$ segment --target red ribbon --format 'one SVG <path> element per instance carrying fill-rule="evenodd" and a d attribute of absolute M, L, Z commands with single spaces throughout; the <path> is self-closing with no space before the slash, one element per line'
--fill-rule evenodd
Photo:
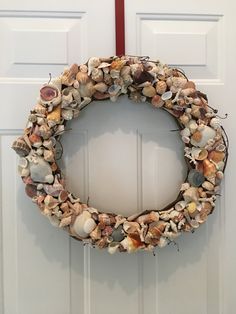
<path fill-rule="evenodd" d="M 124 0 L 115 0 L 115 21 L 116 41 L 116 54 L 117 56 L 126 54 L 125 53 L 125 21 L 124 17 L 125 13 L 124 4 Z"/>

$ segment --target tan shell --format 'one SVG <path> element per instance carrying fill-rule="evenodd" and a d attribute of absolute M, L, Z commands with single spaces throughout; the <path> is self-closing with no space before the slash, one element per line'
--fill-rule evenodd
<path fill-rule="evenodd" d="M 61 119 L 61 106 L 59 105 L 53 109 L 54 110 L 50 112 L 47 116 L 47 120 L 49 121 L 53 121 L 55 124 L 59 124 Z"/>
<path fill-rule="evenodd" d="M 26 143 L 22 137 L 19 138 L 13 142 L 12 146 L 12 150 L 13 148 L 19 156 L 23 157 L 28 155 L 30 151 L 30 148 Z"/>
<path fill-rule="evenodd" d="M 162 100 L 160 95 L 155 95 L 152 97 L 152 101 L 151 102 L 154 107 L 159 108 L 163 106 L 164 105 L 164 101 Z"/>
<path fill-rule="evenodd" d="M 203 172 L 205 177 L 208 177 L 215 176 L 217 169 L 216 171 L 216 166 L 211 162 L 207 159 L 206 159 L 204 160 L 203 161 Z"/>
<path fill-rule="evenodd" d="M 85 84 L 89 79 L 88 73 L 80 71 L 79 71 L 76 76 L 77 81 L 82 84 Z"/>
<path fill-rule="evenodd" d="M 166 89 L 167 89 L 167 85 L 165 81 L 158 81 L 156 84 L 156 92 L 161 95 L 164 93 L 165 93 Z"/>
<path fill-rule="evenodd" d="M 224 152 L 216 151 L 211 151 L 208 156 L 208 159 L 214 161 L 215 163 L 219 163 L 219 162 L 224 160 L 225 156 L 225 153 Z"/>
<path fill-rule="evenodd" d="M 158 212 L 151 211 L 153 212 L 150 213 L 145 215 L 139 216 L 136 220 L 139 224 L 144 223 L 144 224 L 148 224 L 159 220 L 159 216 Z"/>
<path fill-rule="evenodd" d="M 101 82 L 99 83 L 98 83 L 95 85 L 94 86 L 95 90 L 99 92 L 103 93 L 107 91 L 108 87 L 105 83 Z"/>
<path fill-rule="evenodd" d="M 96 68 L 92 70 L 91 76 L 92 80 L 94 80 L 96 82 L 102 82 L 103 80 L 103 71 L 100 69 Z"/>
<path fill-rule="evenodd" d="M 153 86 L 149 85 L 151 86 L 147 86 L 143 88 L 142 92 L 144 96 L 149 97 L 154 97 L 152 96 L 156 95 L 156 90 Z"/>
<path fill-rule="evenodd" d="M 70 68 L 70 69 L 64 71 L 61 77 L 61 83 L 67 86 L 72 86 L 76 79 L 76 76 L 78 72 L 78 66 L 77 64 L 73 64 Z"/>

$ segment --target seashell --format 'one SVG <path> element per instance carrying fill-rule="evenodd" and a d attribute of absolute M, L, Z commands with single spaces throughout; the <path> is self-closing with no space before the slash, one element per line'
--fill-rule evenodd
<path fill-rule="evenodd" d="M 12 149 L 16 151 L 16 152 L 19 156 L 24 157 L 28 155 L 30 151 L 30 147 L 28 146 L 23 138 L 24 137 L 19 137 L 18 139 L 14 141 L 12 145 Z"/>
<path fill-rule="evenodd" d="M 195 212 L 196 214 L 197 208 L 197 204 L 195 202 L 191 202 L 187 205 L 186 209 L 187 207 L 188 212 L 190 215 L 190 216 L 194 214 Z"/>
<path fill-rule="evenodd" d="M 216 178 L 220 180 L 222 180 L 224 176 L 224 173 L 221 171 L 217 171 L 216 174 Z"/>
<path fill-rule="evenodd" d="M 88 75 L 90 75 L 92 73 L 93 69 L 97 68 L 101 63 L 100 59 L 97 57 L 91 57 L 88 61 Z"/>
<path fill-rule="evenodd" d="M 88 72 L 88 68 L 86 64 L 83 64 L 79 66 L 79 69 L 80 71 L 85 73 Z"/>
<path fill-rule="evenodd" d="M 115 229 L 114 229 L 111 235 L 113 239 L 114 242 L 121 242 L 124 238 L 125 237 L 124 234 L 123 227 L 124 226 L 120 225 Z"/>
<path fill-rule="evenodd" d="M 72 221 L 72 217 L 70 216 L 63 218 L 62 219 L 59 225 L 60 228 L 63 228 L 69 225 L 70 225 L 71 221 Z"/>
<path fill-rule="evenodd" d="M 29 168 L 21 167 L 23 166 L 18 165 L 18 172 L 21 177 L 28 177 L 30 175 L 30 171 Z"/>
<path fill-rule="evenodd" d="M 184 88 L 186 89 L 182 89 L 180 92 L 180 95 L 183 96 L 189 96 L 195 93 L 197 91 L 193 88 Z"/>
<path fill-rule="evenodd" d="M 99 100 L 106 99 L 110 98 L 110 95 L 107 93 L 95 92 L 93 96 L 94 98 Z"/>
<path fill-rule="evenodd" d="M 40 126 L 39 129 L 39 135 L 45 140 L 49 139 L 49 138 L 51 135 L 51 131 L 47 124 L 44 124 Z"/>
<path fill-rule="evenodd" d="M 90 234 L 95 228 L 97 226 L 95 221 L 91 218 L 90 218 L 86 220 L 83 227 L 85 233 Z"/>
<path fill-rule="evenodd" d="M 113 243 L 110 243 L 108 247 L 108 251 L 110 254 L 114 254 L 118 249 L 120 245 L 120 244 L 116 242 L 111 242 Z"/>
<path fill-rule="evenodd" d="M 216 151 L 213 151 L 209 152 L 208 159 L 211 161 L 215 161 L 213 162 L 218 163 L 224 160 L 225 156 L 225 153 L 224 152 Z"/>
<path fill-rule="evenodd" d="M 121 242 L 120 242 L 121 244 L 128 253 L 130 253 L 134 252 L 143 247 L 144 247 L 144 245 L 141 240 L 139 235 L 137 234 L 130 234 Z"/>
<path fill-rule="evenodd" d="M 172 92 L 170 91 L 166 91 L 168 92 L 163 93 L 161 97 L 162 100 L 165 101 L 171 99 L 172 95 Z"/>
<path fill-rule="evenodd" d="M 166 246 L 168 243 L 168 241 L 166 237 L 161 236 L 158 243 L 158 247 L 162 248 Z"/>
<path fill-rule="evenodd" d="M 215 176 L 217 170 L 215 164 L 214 164 L 207 159 L 203 160 L 203 172 L 205 177 L 208 177 Z"/>
<path fill-rule="evenodd" d="M 203 188 L 209 191 L 213 191 L 214 189 L 214 185 L 208 181 L 204 181 L 202 185 Z"/>
<path fill-rule="evenodd" d="M 58 200 L 51 196 L 52 195 L 47 195 L 44 200 L 44 202 L 47 208 L 50 209 L 54 209 L 59 204 Z"/>
<path fill-rule="evenodd" d="M 55 124 L 59 124 L 61 120 L 61 106 L 59 105 L 53 109 L 47 116 L 48 123 L 50 121 L 51 123 L 52 121 L 55 126 Z"/>
<path fill-rule="evenodd" d="M 98 67 L 99 69 L 103 69 L 103 71 L 105 67 L 106 68 L 110 67 L 111 64 L 106 62 L 102 62 Z"/>
<path fill-rule="evenodd" d="M 51 168 L 48 162 L 46 162 L 43 158 L 38 156 L 36 159 L 36 162 L 30 162 L 29 165 L 30 169 L 30 173 L 31 177 L 34 182 L 51 183 L 52 183 L 54 179 Z"/>
<path fill-rule="evenodd" d="M 73 110 L 71 109 L 62 109 L 62 113 L 61 114 L 63 119 L 68 120 L 74 119 L 73 118 Z"/>
<path fill-rule="evenodd" d="M 163 106 L 164 105 L 164 101 L 162 100 L 160 95 L 154 95 L 152 98 L 151 102 L 154 107 L 159 108 Z"/>
<path fill-rule="evenodd" d="M 143 88 L 142 93 L 144 96 L 149 97 L 154 97 L 152 96 L 156 95 L 156 89 L 151 85 L 149 86 L 147 86 Z"/>
<path fill-rule="evenodd" d="M 167 83 L 169 87 L 172 86 L 176 87 L 174 88 L 180 89 L 184 88 L 187 82 L 187 79 L 183 77 L 173 77 L 169 79 L 168 78 Z"/>
<path fill-rule="evenodd" d="M 94 83 L 90 80 L 85 84 L 80 84 L 79 87 L 79 92 L 81 96 L 81 97 L 86 98 L 84 97 L 88 98 L 91 98 L 93 94 L 94 94 L 96 90 L 94 88 Z"/>
<path fill-rule="evenodd" d="M 110 226 L 105 226 L 105 228 L 103 228 L 102 232 L 102 236 L 106 236 L 112 238 L 110 237 L 113 231 L 113 228 Z"/>
<path fill-rule="evenodd" d="M 121 86 L 117 85 L 111 85 L 108 90 L 108 92 L 110 95 L 111 96 L 116 96 L 119 92 L 121 88 Z"/>
<path fill-rule="evenodd" d="M 89 234 L 90 233 L 86 232 L 87 230 L 87 226 L 85 232 L 84 227 L 86 221 L 91 219 L 91 214 L 87 211 L 83 211 L 82 213 L 77 216 L 72 226 L 71 227 L 71 231 L 77 235 L 81 238 L 87 238 Z M 90 223 L 87 224 L 90 225 Z"/>
<path fill-rule="evenodd" d="M 30 135 L 29 138 L 30 141 L 32 145 L 33 146 L 37 148 L 38 148 L 42 145 L 42 141 L 40 136 L 34 133 Z"/>
<path fill-rule="evenodd" d="M 90 233 L 90 237 L 94 240 L 98 240 L 101 239 L 101 230 L 97 225 L 94 230 Z"/>
<path fill-rule="evenodd" d="M 86 84 L 88 82 L 89 78 L 88 74 L 87 72 L 79 71 L 76 76 L 76 80 L 80 83 L 82 84 Z"/>
<path fill-rule="evenodd" d="M 191 115 L 194 117 L 198 119 L 203 119 L 205 118 L 206 110 L 205 108 L 199 106 L 193 105 L 192 104 Z"/>
<path fill-rule="evenodd" d="M 155 222 L 150 224 L 148 231 L 145 237 L 145 243 L 156 245 L 154 244 L 158 244 L 158 240 L 159 241 L 161 236 L 165 229 L 166 225 L 167 224 L 160 221 L 159 222 Z"/>
<path fill-rule="evenodd" d="M 184 124 L 182 125 L 187 125 L 189 123 L 190 119 L 188 115 L 186 114 L 184 114 L 180 116 L 179 119 L 180 123 Z"/>
<path fill-rule="evenodd" d="M 62 92 L 62 102 L 61 107 L 64 108 L 66 107 L 73 102 L 73 96 L 71 88 L 72 87 L 69 87 L 65 88 Z"/>
<path fill-rule="evenodd" d="M 189 137 L 191 134 L 189 128 L 185 128 L 180 131 L 181 136 L 184 136 Z"/>
<path fill-rule="evenodd" d="M 121 78 L 122 77 L 129 75 L 130 75 L 131 71 L 131 70 L 130 66 L 125 65 L 125 67 L 124 65 L 120 71 Z"/>
<path fill-rule="evenodd" d="M 190 142 L 190 138 L 186 136 L 183 136 L 181 137 L 183 142 L 187 144 Z"/>
<path fill-rule="evenodd" d="M 199 171 L 194 169 L 191 169 L 188 175 L 188 181 L 192 186 L 197 187 L 201 186 L 205 179 L 203 174 Z"/>
<path fill-rule="evenodd" d="M 70 86 L 72 86 L 76 79 L 76 76 L 78 72 L 78 66 L 77 64 L 73 64 L 70 68 L 70 69 L 65 70 L 62 75 L 61 77 L 61 81 L 63 85 Z"/>
<path fill-rule="evenodd" d="M 105 83 L 101 82 L 95 85 L 94 86 L 95 90 L 101 93 L 103 93 L 107 91 L 108 87 Z"/>
<path fill-rule="evenodd" d="M 54 160 L 54 153 L 50 150 L 44 150 L 44 159 L 49 162 L 53 162 Z"/>
<path fill-rule="evenodd" d="M 125 60 L 117 59 L 113 61 L 112 62 L 110 65 L 111 69 L 120 70 L 121 70 L 124 65 L 125 65 L 127 61 Z"/>
<path fill-rule="evenodd" d="M 100 69 L 96 68 L 92 70 L 91 76 L 92 80 L 94 80 L 96 82 L 102 82 L 103 80 L 103 71 Z"/>
<path fill-rule="evenodd" d="M 177 226 L 171 219 L 170 221 L 170 226 L 173 231 L 177 233 L 179 231 L 177 230 Z"/>
<path fill-rule="evenodd" d="M 125 221 L 123 225 L 123 228 L 125 232 L 129 234 L 130 233 L 139 233 L 140 231 L 140 226 L 138 222 Z"/>
<path fill-rule="evenodd" d="M 45 84 L 40 90 L 40 99 L 42 104 L 47 105 L 51 104 L 54 106 L 55 106 L 60 103 L 61 99 L 61 95 L 60 91 L 57 87 L 52 85 L 53 84 Z"/>
<path fill-rule="evenodd" d="M 191 151 L 191 153 L 194 158 L 195 159 L 201 161 L 205 159 L 205 157 L 206 159 L 208 155 L 208 151 L 205 149 L 204 149 L 193 147 Z"/>
<path fill-rule="evenodd" d="M 48 149 L 52 149 L 54 145 L 53 141 L 50 139 L 45 140 L 43 142 L 43 146 Z"/>
<path fill-rule="evenodd" d="M 193 146 L 200 147 L 205 147 L 209 140 L 214 139 L 215 135 L 216 135 L 216 131 L 213 129 L 205 125 L 204 125 L 202 129 L 197 131 L 194 133 L 195 135 L 193 138 L 193 135 L 191 139 L 191 143 Z M 198 134 L 195 134 L 196 132 Z"/>
<path fill-rule="evenodd" d="M 196 220 L 192 219 L 190 223 L 193 228 L 196 229 L 199 227 L 199 224 Z"/>
<path fill-rule="evenodd" d="M 211 127 L 216 130 L 220 128 L 221 126 L 221 124 L 219 118 L 214 117 L 214 118 L 211 119 L 210 124 Z"/>
<path fill-rule="evenodd" d="M 22 157 L 19 159 L 19 166 L 22 168 L 27 168 L 28 166 L 28 160 L 26 158 Z"/>
<path fill-rule="evenodd" d="M 167 88 L 167 85 L 165 81 L 158 81 L 156 84 L 156 92 L 160 95 L 164 94 Z"/>
<path fill-rule="evenodd" d="M 55 215 L 50 215 L 52 216 L 48 216 L 48 218 L 50 222 L 52 225 L 52 226 L 57 227 L 59 227 L 60 221 Z"/>
<path fill-rule="evenodd" d="M 26 184 L 25 189 L 25 191 L 28 197 L 32 198 L 36 196 L 37 196 L 38 190 L 37 192 L 37 187 L 35 185 L 31 184 Z"/>
<path fill-rule="evenodd" d="M 174 222 L 177 223 L 182 220 L 184 216 L 183 213 L 176 210 L 173 210 L 169 215 L 170 219 Z"/>
<path fill-rule="evenodd" d="M 116 223 L 115 217 L 112 216 L 107 214 L 99 214 L 98 216 L 99 222 L 100 222 L 106 225 L 111 225 Z"/>
<path fill-rule="evenodd" d="M 191 119 L 187 124 L 186 127 L 188 127 L 192 135 L 196 130 L 197 130 L 198 126 L 197 122 L 195 120 Z"/>
<path fill-rule="evenodd" d="M 199 197 L 199 193 L 197 187 L 191 187 L 187 189 L 183 194 L 184 199 L 187 203 L 192 202 L 192 201 L 197 202 Z"/>
<path fill-rule="evenodd" d="M 175 210 L 177 211 L 181 211 L 185 208 L 187 203 L 184 201 L 180 201 L 176 203 L 175 206 Z"/>
<path fill-rule="evenodd" d="M 160 213 L 156 212 L 153 211 L 148 214 L 143 215 L 139 216 L 136 220 L 139 224 L 149 224 L 151 223 L 159 220 L 159 214 Z"/>
<path fill-rule="evenodd" d="M 45 115 L 47 111 L 47 110 L 44 106 L 40 104 L 36 104 L 36 105 L 33 110 L 34 110 L 34 111 L 36 114 Z"/>
<path fill-rule="evenodd" d="M 183 88 L 186 89 L 191 88 L 192 89 L 196 89 L 196 86 L 194 82 L 192 81 L 187 81 L 187 82 Z"/>

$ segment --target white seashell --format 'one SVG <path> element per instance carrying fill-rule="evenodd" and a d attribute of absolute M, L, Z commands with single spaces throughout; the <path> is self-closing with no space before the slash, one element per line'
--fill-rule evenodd
<path fill-rule="evenodd" d="M 88 211 L 84 211 L 79 215 L 77 216 L 72 227 L 72 229 L 78 236 L 82 238 L 86 238 L 88 235 L 88 234 L 84 229 L 85 222 L 89 219 L 91 219 L 91 215 Z"/>
<path fill-rule="evenodd" d="M 19 166 L 23 168 L 27 168 L 28 164 L 28 160 L 26 158 L 22 157 L 21 157 L 19 161 Z"/>
<path fill-rule="evenodd" d="M 165 101 L 171 99 L 172 95 L 172 92 L 170 91 L 166 91 L 168 92 L 163 93 L 161 97 L 162 100 Z"/>
<path fill-rule="evenodd" d="M 114 245 L 113 243 L 108 246 L 108 251 L 110 254 L 114 254 L 117 250 L 118 249 L 120 244 L 118 243 Z"/>
<path fill-rule="evenodd" d="M 214 117 L 214 118 L 211 119 L 210 124 L 211 127 L 216 130 L 221 127 L 221 124 L 219 118 Z"/>
<path fill-rule="evenodd" d="M 185 129 L 181 130 L 180 134 L 182 135 L 180 136 L 184 136 L 188 137 L 192 134 L 191 133 L 189 129 L 190 128 L 185 127 L 187 128 L 183 128 Z"/>
<path fill-rule="evenodd" d="M 170 225 L 172 230 L 177 233 L 178 232 L 176 224 L 171 220 L 170 221 Z"/>
<path fill-rule="evenodd" d="M 90 218 L 86 220 L 84 224 L 83 229 L 85 233 L 90 234 L 96 227 L 97 226 L 95 222 L 92 218 Z"/>
<path fill-rule="evenodd" d="M 191 185 L 187 182 L 183 183 L 181 186 L 180 191 L 184 191 L 188 189 L 190 186 Z"/>
<path fill-rule="evenodd" d="M 33 181 L 37 182 L 48 183 L 52 183 L 54 179 L 54 178 L 52 175 L 52 170 L 48 162 L 46 162 L 43 158 L 38 156 L 39 157 L 34 157 L 37 159 L 35 160 L 30 162 L 29 164 L 30 171 L 30 175 Z"/>
<path fill-rule="evenodd" d="M 186 202 L 184 201 L 180 201 L 176 203 L 175 206 L 176 211 L 178 211 L 178 212 L 183 210 L 186 206 Z"/>
<path fill-rule="evenodd" d="M 93 69 L 99 66 L 101 63 L 100 59 L 97 57 L 91 57 L 88 61 L 88 75 L 90 75 Z"/>
<path fill-rule="evenodd" d="M 188 144 L 190 142 L 190 138 L 187 136 L 182 136 L 181 138 L 184 143 Z"/>
<path fill-rule="evenodd" d="M 192 187 L 188 188 L 184 193 L 183 196 L 185 201 L 188 203 L 193 201 L 196 202 L 198 201 L 199 194 L 198 192 L 198 188 L 194 187 Z"/>
<path fill-rule="evenodd" d="M 213 191 L 214 189 L 214 185 L 208 181 L 204 181 L 206 182 L 203 182 L 202 187 L 209 191 Z"/>
<path fill-rule="evenodd" d="M 197 130 L 198 126 L 197 122 L 195 120 L 191 119 L 187 124 L 186 127 L 189 128 L 189 129 L 192 135 L 196 130 Z"/>
<path fill-rule="evenodd" d="M 158 246 L 161 248 L 165 247 L 168 243 L 168 241 L 166 237 L 161 236 L 158 243 Z"/>
<path fill-rule="evenodd" d="M 24 168 L 19 165 L 18 168 L 18 172 L 21 177 L 28 177 L 30 173 L 30 172 L 29 168 Z"/>
<path fill-rule="evenodd" d="M 55 227 L 59 227 L 60 221 L 55 215 L 51 215 L 53 216 L 48 216 L 48 218 L 51 224 Z"/>
<path fill-rule="evenodd" d="M 201 132 L 202 137 L 200 141 L 199 142 L 195 141 L 192 137 L 191 141 L 191 144 L 197 147 L 205 147 L 209 140 L 213 140 L 216 134 L 216 131 L 212 128 L 205 125 L 204 125 L 202 129 L 198 130 Z"/>

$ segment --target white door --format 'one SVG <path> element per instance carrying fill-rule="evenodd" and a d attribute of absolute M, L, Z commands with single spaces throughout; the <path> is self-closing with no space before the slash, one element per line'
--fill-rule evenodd
<path fill-rule="evenodd" d="M 0 313 L 7 314 L 68 314 L 115 314 L 119 313 L 162 314 L 231 314 L 235 313 L 234 288 L 236 255 L 235 251 L 233 189 L 236 183 L 234 168 L 235 152 L 232 148 L 224 187 L 215 212 L 195 234 L 187 234 L 178 239 L 178 247 L 173 245 L 156 252 L 156 256 L 141 252 L 133 255 L 123 254 L 110 255 L 106 252 L 84 247 L 62 231 L 53 228 L 24 193 L 24 188 L 17 174 L 17 157 L 10 147 L 15 137 L 21 134 L 29 110 L 33 107 L 40 85 L 48 80 L 48 73 L 58 75 L 65 65 L 75 62 L 82 63 L 90 56 L 109 56 L 114 54 L 114 2 L 110 0 L 53 2 L 45 1 L 36 3 L 11 1 L 0 4 L 0 88 L 3 98 L 0 104 L 1 192 L 1 260 Z M 177 134 L 169 131 L 177 127 L 172 118 L 162 111 L 155 111 L 147 104 L 133 104 L 124 97 L 116 103 L 104 102 L 92 103 L 84 110 L 79 119 L 69 124 L 72 130 L 64 135 L 64 147 L 66 152 L 63 159 L 68 180 L 67 187 L 86 201 L 88 197 L 91 205 L 105 211 L 113 211 L 128 215 L 146 208 L 160 207 L 174 199 L 185 173 L 185 167 L 182 156 L 182 146 Z M 234 15 L 235 6 L 233 2 L 181 0 L 170 2 L 126 0 L 126 52 L 133 55 L 148 55 L 184 69 L 187 75 L 197 82 L 199 89 L 207 94 L 213 106 L 219 109 L 220 114 L 229 113 L 229 118 L 224 122 L 233 146 L 234 140 L 233 109 L 235 64 Z"/>

